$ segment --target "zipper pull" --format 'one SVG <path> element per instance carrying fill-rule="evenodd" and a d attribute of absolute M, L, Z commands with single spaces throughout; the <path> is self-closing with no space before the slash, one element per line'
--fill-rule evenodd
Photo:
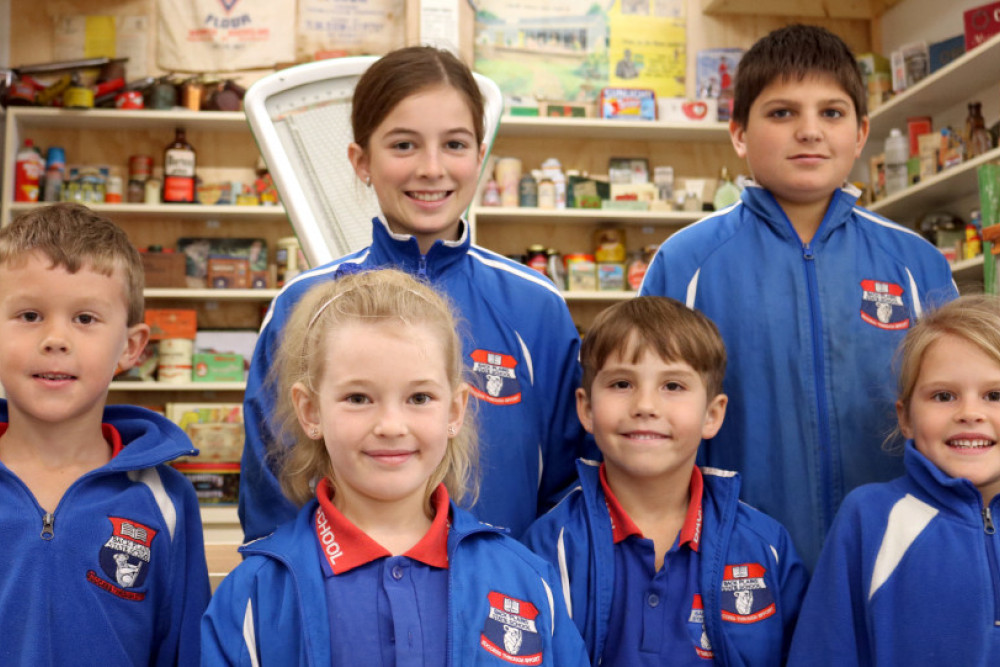
<path fill-rule="evenodd" d="M 44 540 L 52 540 L 54 536 L 54 514 L 46 512 L 43 517 L 43 526 L 40 536 Z"/>
<path fill-rule="evenodd" d="M 983 508 L 982 513 L 984 524 L 984 529 L 986 534 L 994 535 L 996 532 L 995 526 L 993 522 L 991 512 L 988 506 Z"/>
<path fill-rule="evenodd" d="M 426 255 L 421 254 L 418 267 L 418 276 L 426 279 L 427 273 L 427 260 Z"/>
<path fill-rule="evenodd" d="M 807 260 L 814 260 L 814 253 L 812 248 L 807 244 L 803 244 L 803 258 Z"/>

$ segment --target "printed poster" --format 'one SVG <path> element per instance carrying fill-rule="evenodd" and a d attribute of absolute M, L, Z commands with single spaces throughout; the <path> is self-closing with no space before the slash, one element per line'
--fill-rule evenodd
<path fill-rule="evenodd" d="M 601 89 L 609 85 L 652 89 L 659 98 L 685 95 L 686 49 L 686 20 L 684 0 L 561 0 L 471 0 L 475 11 L 475 70 L 495 80 L 506 95 L 534 97 L 540 100 L 592 102 L 597 100 Z"/>
<path fill-rule="evenodd" d="M 157 64 L 161 69 L 190 72 L 215 72 L 272 67 L 276 64 L 294 61 L 295 50 L 295 14 L 286 3 L 269 0 L 157 0 Z"/>
<path fill-rule="evenodd" d="M 405 0 L 298 0 L 298 40 L 297 53 L 299 60 L 340 55 L 380 55 L 405 45 Z"/>

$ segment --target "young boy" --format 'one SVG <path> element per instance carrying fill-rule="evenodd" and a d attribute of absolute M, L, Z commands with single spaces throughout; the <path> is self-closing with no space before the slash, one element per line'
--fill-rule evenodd
<path fill-rule="evenodd" d="M 727 352 L 715 326 L 706 316 L 664 297 L 641 297 L 611 306 L 597 317 L 582 346 L 583 386 L 576 391 L 578 416 L 603 453 L 604 463 L 578 460 L 579 481 L 562 502 L 532 525 L 523 541 L 560 569 L 564 596 L 595 665 L 703 664 L 712 659 L 719 665 L 775 665 L 783 663 L 808 576 L 785 530 L 776 521 L 739 502 L 739 478 L 735 473 L 694 466 L 701 439 L 714 436 L 723 421 L 728 398 L 721 391 Z"/>
<path fill-rule="evenodd" d="M 7 620 L 0 629 L 0 665 L 136 664 L 189 665 L 198 664 L 199 624 L 210 594 L 198 502 L 191 484 L 164 463 L 195 451 L 179 427 L 155 413 L 136 407 L 104 405 L 115 369 L 133 366 L 150 334 L 143 320 L 143 270 L 141 259 L 123 231 L 108 220 L 77 204 L 57 204 L 31 211 L 0 230 L 0 379 L 7 397 L 0 401 L 0 572 L 0 617 Z"/>
<path fill-rule="evenodd" d="M 907 328 L 928 308 L 958 296 L 950 271 L 941 253 L 921 237 L 856 205 L 859 190 L 844 182 L 868 137 L 867 99 L 855 58 L 842 40 L 823 28 L 793 24 L 761 38 L 742 58 L 736 75 L 731 138 L 738 155 L 745 158 L 754 179 L 739 202 L 673 235 L 662 244 L 647 273 L 639 294 L 672 296 L 707 314 L 718 325 L 733 362 L 724 387 L 730 398 L 729 419 L 700 455 L 699 462 L 740 471 L 745 481 L 744 499 L 785 524 L 810 569 L 844 494 L 859 484 L 890 479 L 902 473 L 902 459 L 884 452 L 879 445 L 895 423 L 891 357 Z"/>

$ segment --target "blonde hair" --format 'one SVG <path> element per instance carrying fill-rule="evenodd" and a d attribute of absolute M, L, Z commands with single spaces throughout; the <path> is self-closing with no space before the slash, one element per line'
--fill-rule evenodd
<path fill-rule="evenodd" d="M 141 256 L 124 231 L 109 219 L 80 204 L 70 203 L 57 203 L 32 210 L 20 216 L 0 231 L 0 265 L 15 266 L 30 252 L 38 251 L 50 260 L 53 268 L 60 267 L 73 274 L 85 267 L 105 276 L 113 276 L 116 269 L 121 269 L 126 289 L 127 309 L 127 325 L 131 327 L 144 321 L 144 269 Z"/>
<path fill-rule="evenodd" d="M 336 493 L 337 481 L 323 439 L 313 440 L 304 432 L 295 412 L 291 389 L 297 382 L 313 395 L 325 371 L 325 344 L 331 331 L 347 323 L 380 323 L 388 321 L 424 326 L 435 332 L 444 352 L 447 377 L 452 391 L 458 391 L 464 380 L 462 349 L 455 312 L 445 297 L 426 284 L 399 270 L 383 269 L 350 274 L 312 287 L 297 304 L 283 329 L 283 337 L 269 379 L 277 397 L 275 442 L 270 443 L 271 457 L 276 459 L 279 480 L 286 496 L 300 507 L 314 496 L 315 483 L 322 478 L 329 479 Z M 450 437 L 443 459 L 428 480 L 424 506 L 429 509 L 431 493 L 443 482 L 454 501 L 474 503 L 478 490 L 476 467 L 478 456 L 478 439 L 472 415 L 467 409 L 464 422 L 458 433 Z"/>
<path fill-rule="evenodd" d="M 903 410 L 908 411 L 920 372 L 924 356 L 931 345 L 946 336 L 952 336 L 962 339 L 979 349 L 1000 366 L 1000 296 L 977 294 L 962 296 L 927 313 L 911 328 L 898 348 L 895 361 L 898 369 L 897 399 Z M 889 437 L 894 440 L 900 433 L 898 426 Z"/>

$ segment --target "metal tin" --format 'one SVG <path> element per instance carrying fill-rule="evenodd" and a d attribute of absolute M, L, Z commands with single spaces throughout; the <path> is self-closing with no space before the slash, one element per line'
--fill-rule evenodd
<path fill-rule="evenodd" d="M 144 99 L 142 93 L 136 90 L 122 92 L 115 97 L 115 104 L 118 109 L 144 109 Z"/>

